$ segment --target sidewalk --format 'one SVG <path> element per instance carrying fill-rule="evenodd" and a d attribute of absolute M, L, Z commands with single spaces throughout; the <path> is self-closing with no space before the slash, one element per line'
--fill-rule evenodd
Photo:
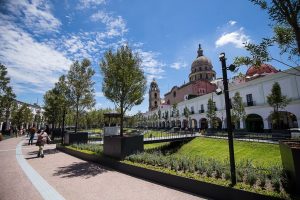
<path fill-rule="evenodd" d="M 154 183 L 126 175 L 94 163 L 90 163 L 60 152 L 55 149 L 55 145 L 49 145 L 45 146 L 45 158 L 36 158 L 37 150 L 36 146 L 30 146 L 24 145 L 22 148 L 24 158 L 34 170 L 54 188 L 60 195 L 66 199 L 79 200 L 87 199 L 116 200 L 132 200 L 136 199 L 143 200 L 166 200 L 164 199 L 173 200 L 198 200 L 202 198 L 173 189 Z M 11 139 L 0 142 L 0 157 L 1 161 L 0 168 L 0 181 L 4 186 L 0 187 L 0 199 L 28 199 L 34 200 L 37 199 L 43 199 L 34 186 L 28 179 L 16 160 L 16 151 L 10 149 L 16 149 L 17 144 L 22 139 Z"/>
<path fill-rule="evenodd" d="M 20 138 L 14 138 L 5 140 L 0 142 L 0 200 L 25 200 L 29 199 L 34 200 L 38 200 L 42 199 L 41 195 L 38 192 L 27 177 L 19 165 L 16 159 L 16 147 L 18 143 L 23 139 L 19 137 Z M 36 149 L 36 146 L 27 146 L 27 148 Z"/>

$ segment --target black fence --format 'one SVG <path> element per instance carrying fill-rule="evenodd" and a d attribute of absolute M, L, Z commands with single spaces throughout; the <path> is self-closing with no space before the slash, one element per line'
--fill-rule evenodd
<path fill-rule="evenodd" d="M 233 137 L 236 139 L 242 139 L 252 141 L 272 141 L 277 142 L 280 140 L 286 140 L 291 139 L 291 134 L 289 130 L 284 130 L 278 131 L 274 130 L 276 131 L 270 131 L 262 133 L 249 132 L 243 131 L 233 131 Z M 207 136 L 226 137 L 228 136 L 227 132 L 225 131 L 208 131 L 204 134 Z"/>

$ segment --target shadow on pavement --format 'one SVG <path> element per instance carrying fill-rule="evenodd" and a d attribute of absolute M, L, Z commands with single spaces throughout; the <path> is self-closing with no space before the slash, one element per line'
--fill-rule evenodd
<path fill-rule="evenodd" d="M 44 149 L 44 155 L 46 156 L 52 154 L 58 153 L 61 152 L 56 149 Z M 28 152 L 28 153 L 25 154 L 29 155 L 37 155 L 38 153 L 38 148 L 37 146 L 37 150 Z"/>
<path fill-rule="evenodd" d="M 109 171 L 108 169 L 102 166 L 87 162 L 74 162 L 74 163 L 68 166 L 63 167 L 59 167 L 53 175 L 56 176 L 60 176 L 63 178 L 82 177 L 83 177 L 87 179 L 106 172 Z"/>
<path fill-rule="evenodd" d="M 33 157 L 28 157 L 24 159 L 29 160 L 39 158 L 38 156 L 37 158 L 37 155 Z"/>

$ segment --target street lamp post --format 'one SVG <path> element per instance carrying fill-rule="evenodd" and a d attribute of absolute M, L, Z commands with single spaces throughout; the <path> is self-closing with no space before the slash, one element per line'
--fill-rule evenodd
<path fill-rule="evenodd" d="M 228 139 L 229 149 L 230 163 L 231 179 L 231 183 L 233 187 L 236 183 L 235 161 L 234 156 L 234 149 L 233 142 L 232 127 L 231 118 L 230 107 L 228 83 L 227 76 L 227 71 L 226 62 L 225 53 L 221 53 L 219 57 L 220 60 L 222 64 L 223 81 L 224 89 L 225 103 L 226 113 L 227 125 Z"/>

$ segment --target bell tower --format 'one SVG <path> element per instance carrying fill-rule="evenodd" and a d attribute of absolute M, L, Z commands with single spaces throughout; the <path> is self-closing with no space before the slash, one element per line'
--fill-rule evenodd
<path fill-rule="evenodd" d="M 156 82 L 154 78 L 150 85 L 149 94 L 149 111 L 154 110 L 160 105 L 160 100 L 161 102 L 160 95 L 160 90 L 159 90 L 157 82 Z"/>

